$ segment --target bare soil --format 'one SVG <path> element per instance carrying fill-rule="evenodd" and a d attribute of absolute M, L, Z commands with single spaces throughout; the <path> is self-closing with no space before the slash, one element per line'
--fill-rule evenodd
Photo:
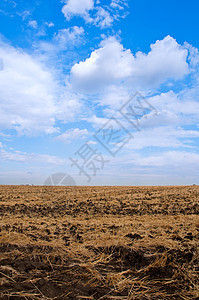
<path fill-rule="evenodd" d="M 118 299 L 134 300 L 157 299 L 182 299 L 199 300 L 199 186 L 147 187 L 52 187 L 30 186 L 0 186 L 0 299 L 95 299 L 99 300 Z"/>

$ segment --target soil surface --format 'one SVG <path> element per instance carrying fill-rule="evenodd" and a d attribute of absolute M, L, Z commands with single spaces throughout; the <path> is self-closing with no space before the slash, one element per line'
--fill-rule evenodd
<path fill-rule="evenodd" d="M 0 186 L 0 299 L 84 299 L 103 300 L 114 299 L 139 300 L 152 299 L 163 300 L 182 299 L 199 300 L 199 186 L 147 187 L 78 187 Z"/>

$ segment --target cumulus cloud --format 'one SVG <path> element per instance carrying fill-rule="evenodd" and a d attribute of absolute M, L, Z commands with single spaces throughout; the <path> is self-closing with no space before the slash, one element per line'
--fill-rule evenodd
<path fill-rule="evenodd" d="M 77 111 L 78 105 L 77 95 L 73 97 L 69 91 L 66 92 L 66 88 L 59 85 L 51 71 L 46 69 L 43 65 L 30 55 L 5 43 L 1 42 L 0 45 L 0 57 L 2 57 L 4 65 L 4 69 L 0 73 L 0 100 L 1 104 L 0 115 L 0 129 L 15 129 L 19 134 L 36 135 L 42 133 L 51 134 L 59 131 L 55 124 L 56 122 L 56 118 L 65 122 L 70 119 L 75 112 L 73 109 Z M 69 98 L 70 105 L 64 105 Z"/>
<path fill-rule="evenodd" d="M 53 127 L 56 120 L 52 117 L 56 109 L 53 101 L 55 84 L 51 74 L 47 71 L 36 61 L 29 55 L 8 45 L 1 43 L 0 48 L 0 56 L 3 57 L 4 65 L 4 70 L 0 72 L 0 97 L 1 101 L 0 124 L 1 129 L 16 129 L 19 133 L 36 131 L 53 132 L 57 130 Z"/>
<path fill-rule="evenodd" d="M 183 47 L 176 42 L 176 40 L 169 36 L 166 36 L 163 40 L 159 40 L 154 44 L 151 45 L 151 50 L 147 55 L 141 52 L 137 52 L 135 58 L 135 62 L 133 76 L 138 78 L 144 81 L 145 83 L 155 85 L 159 84 L 170 78 L 175 80 L 183 78 L 184 75 L 188 73 L 188 65 L 186 59 L 187 59 L 188 51 Z"/>
<path fill-rule="evenodd" d="M 102 42 L 99 49 L 93 51 L 88 59 L 85 60 L 74 65 L 71 70 L 71 75 L 74 86 L 88 92 L 95 92 L 107 87 L 111 84 L 117 84 L 128 80 L 128 85 L 139 87 L 157 87 L 162 83 L 169 79 L 176 80 L 183 78 L 188 72 L 188 65 L 186 59 L 187 59 L 188 51 L 177 43 L 176 40 L 169 36 L 151 45 L 151 51 L 147 54 L 138 51 L 134 56 L 129 49 L 124 49 L 123 45 L 114 38 L 110 38 Z"/>
<path fill-rule="evenodd" d="M 88 130 L 86 129 L 82 129 L 82 130 L 78 128 L 73 129 L 73 128 L 68 130 L 67 131 L 60 135 L 55 138 L 55 139 L 66 143 L 70 143 L 74 140 L 79 139 L 84 139 L 88 134 Z"/>
<path fill-rule="evenodd" d="M 113 39 L 109 39 L 106 41 L 104 41 L 100 48 L 92 52 L 89 58 L 84 61 L 78 63 L 73 66 L 71 70 L 72 82 L 76 87 L 86 91 L 95 91 L 114 82 L 118 81 L 131 76 L 132 70 L 131 66 L 133 57 L 130 50 L 125 50 L 121 44 L 117 40 Z"/>

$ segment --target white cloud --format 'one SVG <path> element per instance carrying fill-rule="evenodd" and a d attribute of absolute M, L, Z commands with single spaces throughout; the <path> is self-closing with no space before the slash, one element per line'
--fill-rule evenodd
<path fill-rule="evenodd" d="M 81 100 L 81 96 L 74 92 L 70 90 L 69 85 L 66 90 L 66 88 L 62 88 L 61 94 L 58 101 L 57 100 L 56 113 L 56 118 L 62 122 L 63 123 L 67 123 L 71 121 L 75 121 L 77 117 L 80 118 L 79 115 L 82 110 L 83 104 Z"/>
<path fill-rule="evenodd" d="M 163 82 L 167 79 L 182 79 L 188 72 L 188 65 L 186 61 L 188 53 L 186 49 L 177 43 L 176 40 L 169 36 L 167 36 L 162 40 L 158 40 L 155 44 L 151 44 L 151 51 L 147 55 L 141 52 L 137 52 L 135 56 L 135 62 L 134 66 L 135 68 L 133 72 L 133 80 L 136 80 L 135 77 L 140 81 L 141 80 L 146 84 L 153 85 L 157 86 Z"/>
<path fill-rule="evenodd" d="M 50 27 L 54 27 L 55 26 L 53 22 L 46 22 L 46 24 L 50 29 Z"/>
<path fill-rule="evenodd" d="M 198 178 L 199 172 L 198 170 L 199 154 L 186 151 L 161 151 L 161 153 L 155 154 L 148 153 L 146 152 L 141 154 L 131 150 L 127 154 L 126 152 L 114 158 L 113 157 L 107 165 L 106 163 L 106 170 L 102 173 L 103 179 L 106 178 L 105 183 L 112 185 L 114 184 L 123 185 L 177 185 L 198 183 Z M 92 184 L 100 184 L 100 175 L 98 175 L 96 182 L 92 182 Z M 104 180 L 102 180 L 100 185 L 103 185 Z"/>
<path fill-rule="evenodd" d="M 110 108 L 103 110 L 105 117 L 114 115 L 123 125 L 127 130 L 131 131 L 134 137 L 125 147 L 125 150 L 139 150 L 148 147 L 154 151 L 161 148 L 178 149 L 189 149 L 196 150 L 198 147 L 199 132 L 198 128 L 199 110 L 199 103 L 197 100 L 197 91 L 192 91 L 191 96 L 189 96 L 185 93 L 176 94 L 172 91 L 152 97 L 147 97 L 147 101 L 156 109 L 156 113 L 152 111 L 145 116 L 140 117 L 139 122 L 141 131 L 136 131 L 134 127 L 129 123 L 125 121 L 121 114 L 117 111 L 128 99 L 125 95 L 125 90 L 119 90 L 118 99 L 114 89 L 112 89 L 108 95 L 103 100 L 102 105 L 110 105 Z M 87 121 L 92 123 L 93 127 L 99 128 L 107 122 L 108 118 L 99 118 L 95 116 L 88 118 Z M 137 106 L 138 104 L 135 98 L 133 98 L 132 105 Z M 118 106 L 113 106 L 115 100 Z M 139 113 L 140 109 L 135 111 Z M 146 107 L 146 103 L 142 104 Z M 114 97 L 111 97 L 112 93 Z"/>
<path fill-rule="evenodd" d="M 122 17 L 123 19 L 126 15 L 126 13 L 123 8 L 128 6 L 127 5 L 126 1 L 117 0 L 113 0 L 110 4 L 109 6 L 105 5 L 101 5 L 100 1 L 88 0 L 65 0 L 66 4 L 62 9 L 62 11 L 67 21 L 69 21 L 73 16 L 77 16 L 82 17 L 85 21 L 87 23 L 93 24 L 98 27 L 102 29 L 104 28 L 111 27 L 115 19 L 116 20 L 117 20 Z M 122 15 L 121 13 L 122 10 Z"/>
<path fill-rule="evenodd" d="M 72 43 L 71 42 L 74 44 L 78 42 L 80 42 L 80 38 L 84 33 L 84 29 L 83 27 L 73 26 L 73 27 L 65 29 L 59 30 L 57 35 L 54 38 L 54 39 L 57 44 L 58 41 L 59 45 L 59 48 L 66 48 L 68 43 Z"/>
<path fill-rule="evenodd" d="M 113 114 L 114 113 L 116 109 L 120 109 L 120 107 L 130 99 L 130 96 L 131 94 L 127 87 L 123 85 L 111 85 L 106 89 L 106 93 L 100 95 L 99 98 L 98 98 L 101 105 L 110 106 L 110 108 L 114 111 L 110 114 Z"/>
<path fill-rule="evenodd" d="M 29 11 L 24 11 L 21 13 L 17 12 L 18 15 L 22 17 L 23 20 L 26 20 L 31 14 L 31 12 Z"/>
<path fill-rule="evenodd" d="M 103 28 L 110 27 L 111 26 L 114 20 L 114 19 L 110 14 L 108 11 L 101 7 L 100 6 L 97 10 L 97 14 L 96 12 L 95 16 L 93 20 L 93 23 L 97 26 L 101 27 L 99 28 Z"/>
<path fill-rule="evenodd" d="M 71 70 L 72 82 L 74 85 L 76 87 L 86 91 L 95 91 L 114 82 L 131 76 L 132 70 L 131 66 L 133 57 L 130 50 L 125 50 L 119 42 L 114 39 L 110 39 L 105 41 L 100 48 L 92 52 L 90 57 L 84 61 L 74 65 Z"/>
<path fill-rule="evenodd" d="M 176 80 L 183 78 L 188 72 L 188 65 L 186 61 L 188 53 L 186 49 L 179 45 L 170 35 L 161 40 L 151 45 L 151 51 L 147 54 L 138 51 L 134 56 L 130 50 L 126 50 L 120 42 L 113 38 L 110 38 L 102 42 L 99 49 L 93 51 L 88 59 L 85 60 L 74 65 L 71 70 L 71 75 L 74 86 L 87 92 L 96 92 L 103 88 L 107 88 L 110 84 L 117 84 L 121 83 L 125 80 L 127 85 L 139 88 L 157 87 L 162 83 L 169 79 Z"/>
<path fill-rule="evenodd" d="M 3 59 L 4 63 L 4 70 L 0 72 L 0 97 L 1 101 L 0 122 L 0 129 L 15 129 L 20 133 L 36 131 L 52 132 L 57 130 L 53 127 L 55 122 L 54 118 L 52 117 L 56 109 L 53 101 L 55 84 L 52 75 L 47 71 L 35 60 L 29 55 L 8 45 L 1 43 L 0 48 L 0 55 Z"/>
<path fill-rule="evenodd" d="M 0 71 L 4 69 L 4 65 L 3 60 L 4 59 L 0 58 Z"/>
<path fill-rule="evenodd" d="M 29 153 L 18 151 L 9 151 L 2 149 L 0 149 L 0 160 L 3 161 L 11 161 L 27 163 L 34 162 L 52 164 L 57 164 L 55 165 L 66 163 L 66 160 L 55 156 L 40 154 L 33 153 Z"/>
<path fill-rule="evenodd" d="M 76 15 L 83 16 L 85 16 L 88 12 L 90 10 L 94 8 L 94 0 L 67 0 L 66 3 L 62 9 L 62 11 L 64 15 L 67 20 L 70 20 L 70 18 Z"/>
<path fill-rule="evenodd" d="M 179 166 L 183 169 L 186 166 L 194 166 L 199 164 L 199 154 L 183 151 L 169 151 L 156 155 L 152 155 L 145 158 L 136 159 L 137 161 L 137 165 L 144 166 L 154 166 L 161 167 L 170 166 L 174 167 Z"/>
<path fill-rule="evenodd" d="M 128 5 L 128 0 L 112 0 L 110 4 L 109 8 L 112 13 L 112 15 L 114 19 L 115 20 L 119 20 L 121 18 L 125 18 L 128 14 L 128 9 L 127 11 Z"/>
<path fill-rule="evenodd" d="M 199 103 L 197 100 L 198 88 L 192 88 L 181 91 L 179 94 L 175 94 L 172 90 L 167 93 L 162 93 L 158 95 L 148 98 L 149 102 L 155 107 L 159 113 L 156 118 L 155 123 L 151 123 L 150 119 L 146 122 L 144 126 L 149 126 L 153 125 L 154 126 L 158 124 L 161 125 L 173 124 L 184 125 L 193 125 L 198 122 L 199 112 Z"/>
<path fill-rule="evenodd" d="M 134 139 L 131 140 L 126 146 L 127 149 L 132 149 L 137 150 L 142 149 L 147 147 L 170 148 L 193 148 L 195 147 L 194 142 L 191 138 L 199 138 L 199 131 L 195 130 L 185 130 L 179 127 L 177 129 L 169 124 L 166 126 L 162 126 L 154 128 L 149 128 L 143 129 L 139 132 L 136 132 L 132 135 L 134 135 Z"/>
<path fill-rule="evenodd" d="M 125 5 L 126 7 L 127 5 L 127 1 L 125 0 L 112 0 L 110 6 L 116 9 L 118 9 L 123 10 Z"/>
<path fill-rule="evenodd" d="M 29 26 L 35 29 L 38 27 L 37 21 L 35 20 L 30 20 L 28 23 Z"/>
<path fill-rule="evenodd" d="M 96 145 L 98 143 L 94 141 L 89 141 L 87 142 L 88 146 L 90 144 Z"/>
<path fill-rule="evenodd" d="M 58 84 L 52 72 L 30 55 L 5 43 L 1 42 L 0 45 L 0 57 L 2 57 L 4 65 L 4 69 L 0 73 L 0 100 L 1 104 L 0 113 L 0 130 L 9 129 L 15 129 L 19 134 L 36 135 L 42 133 L 42 132 L 47 134 L 54 133 L 59 131 L 55 124 L 57 118 L 62 121 L 66 122 L 73 117 L 80 107 L 79 103 L 79 99 L 76 94 L 73 98 L 73 93 L 67 90 L 67 88 Z"/>
<path fill-rule="evenodd" d="M 38 53 L 42 53 L 42 58 L 43 56 L 45 60 L 51 58 L 54 63 L 55 59 L 55 55 L 59 54 L 61 51 L 65 51 L 74 46 L 78 45 L 83 42 L 84 31 L 83 27 L 74 26 L 69 28 L 59 30 L 57 34 L 54 35 L 50 42 L 44 41 L 40 41 L 36 46 L 36 50 Z M 60 58 L 59 56 L 59 60 L 60 62 Z"/>
<path fill-rule="evenodd" d="M 74 140 L 79 139 L 84 139 L 88 134 L 88 130 L 86 129 L 82 129 L 82 130 L 78 128 L 73 129 L 73 128 L 68 130 L 67 131 L 60 135 L 55 138 L 55 139 L 66 143 L 70 143 Z"/>
<path fill-rule="evenodd" d="M 96 128 L 97 129 L 98 129 L 102 126 L 109 120 L 108 118 L 104 118 L 98 117 L 95 115 L 91 116 L 93 117 L 89 117 L 85 120 L 88 120 L 86 121 L 92 123 L 92 126 Z"/>
<path fill-rule="evenodd" d="M 199 52 L 197 48 L 195 47 L 194 47 L 186 42 L 185 43 L 185 48 L 189 50 L 189 54 L 188 58 L 191 65 L 191 66 L 196 67 L 197 64 L 199 64 Z"/>

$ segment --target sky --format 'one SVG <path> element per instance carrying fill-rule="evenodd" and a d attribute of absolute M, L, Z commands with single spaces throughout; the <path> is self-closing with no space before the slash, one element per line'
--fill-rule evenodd
<path fill-rule="evenodd" d="M 198 0 L 150 0 L 42 0 L 1 0 L 0 7 L 0 184 L 44 184 L 50 180 L 52 184 L 101 185 L 186 185 L 199 184 L 199 41 L 198 37 L 199 23 L 198 13 L 199 5 Z M 57 184 L 56 173 L 59 179 Z"/>

